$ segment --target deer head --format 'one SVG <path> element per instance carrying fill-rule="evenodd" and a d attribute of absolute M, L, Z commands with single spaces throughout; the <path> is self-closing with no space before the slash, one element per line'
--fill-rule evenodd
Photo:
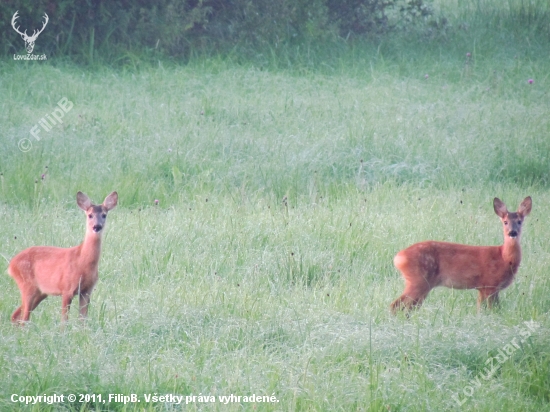
<path fill-rule="evenodd" d="M 45 20 L 41 29 L 39 30 L 34 30 L 32 36 L 29 36 L 24 32 L 19 31 L 19 26 L 17 27 L 15 26 L 18 15 L 18 11 L 16 11 L 13 17 L 11 22 L 12 26 L 17 33 L 21 35 L 22 39 L 25 41 L 27 53 L 31 54 L 34 48 L 35 42 L 39 34 L 43 31 L 47 24 L 49 20 L 48 15 L 44 13 Z"/>

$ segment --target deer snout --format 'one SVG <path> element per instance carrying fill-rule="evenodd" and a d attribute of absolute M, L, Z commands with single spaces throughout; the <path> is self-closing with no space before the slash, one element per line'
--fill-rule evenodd
<path fill-rule="evenodd" d="M 518 236 L 518 232 L 515 230 L 513 230 L 508 233 L 509 237 L 514 238 L 516 238 Z"/>
<path fill-rule="evenodd" d="M 94 225 L 92 229 L 93 229 L 93 231 L 97 233 L 101 231 L 103 227 L 102 225 L 98 224 L 96 225 Z"/>

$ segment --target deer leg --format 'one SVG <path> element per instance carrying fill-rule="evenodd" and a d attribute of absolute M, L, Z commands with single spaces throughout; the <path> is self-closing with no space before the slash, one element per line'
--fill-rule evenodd
<path fill-rule="evenodd" d="M 24 308 L 28 299 L 25 297 L 32 295 L 33 291 L 27 291 L 28 287 L 24 281 L 17 265 L 15 263 L 14 265 L 10 264 L 8 271 L 11 275 L 15 281 L 20 291 L 21 299 L 21 305 L 12 313 L 11 318 L 12 323 L 22 322 L 21 316 Z"/>
<path fill-rule="evenodd" d="M 393 314 L 395 314 L 397 310 L 408 310 L 420 307 L 426 297 L 431 289 L 431 288 L 427 283 L 423 283 L 419 285 L 411 282 L 406 281 L 405 289 L 402 295 L 392 303 L 390 307 Z"/>
<path fill-rule="evenodd" d="M 11 322 L 14 323 L 19 322 L 20 320 L 22 310 L 22 306 L 19 306 L 13 313 L 11 316 Z"/>
<path fill-rule="evenodd" d="M 86 292 L 82 292 L 79 296 L 80 316 L 81 319 L 87 318 L 88 308 L 90 301 L 91 296 L 90 293 Z"/>
<path fill-rule="evenodd" d="M 28 311 L 31 312 L 48 296 L 45 294 L 36 294 L 38 295 L 34 295 L 33 299 L 29 308 L 30 310 Z M 30 313 L 29 314 L 30 317 Z"/>
<path fill-rule="evenodd" d="M 481 310 L 482 305 L 485 300 L 487 296 L 486 295 L 485 289 L 481 288 L 478 290 L 477 308 L 477 310 L 478 314 Z"/>
<path fill-rule="evenodd" d="M 491 287 L 483 287 L 478 289 L 479 295 L 478 293 L 477 307 L 479 313 L 482 305 L 485 301 L 488 309 L 492 308 L 493 303 L 497 305 L 499 301 L 498 296 L 498 289 Z"/>
<path fill-rule="evenodd" d="M 32 297 L 26 299 L 25 300 L 24 298 L 21 306 L 21 315 L 19 319 L 19 322 L 25 322 L 29 321 L 30 315 L 30 308 L 31 304 L 30 299 L 31 301 Z"/>
<path fill-rule="evenodd" d="M 495 292 L 488 296 L 487 300 L 487 304 L 489 308 L 492 308 L 494 306 L 498 307 L 500 303 L 499 300 L 499 291 L 495 291 Z"/>
<path fill-rule="evenodd" d="M 65 322 L 69 321 L 68 320 L 68 312 L 70 311 L 70 307 L 73 297 L 73 295 L 62 295 L 62 320 Z"/>
<path fill-rule="evenodd" d="M 25 299 L 23 299 L 22 305 L 17 309 L 16 310 L 12 316 L 12 320 L 18 311 L 20 316 L 17 320 L 17 321 L 22 322 L 20 323 L 29 321 L 33 298 L 33 296 L 30 297 Z"/>
<path fill-rule="evenodd" d="M 20 322 L 20 323 L 29 321 L 30 317 L 30 313 L 37 307 L 39 303 L 47 297 L 47 295 L 41 293 L 37 288 L 27 293 L 26 291 L 21 294 L 22 298 L 22 305 L 17 308 L 13 313 L 11 318 L 12 322 Z"/>

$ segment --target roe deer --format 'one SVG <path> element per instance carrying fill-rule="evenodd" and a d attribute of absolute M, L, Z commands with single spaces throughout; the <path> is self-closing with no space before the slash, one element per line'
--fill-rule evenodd
<path fill-rule="evenodd" d="M 509 212 L 505 204 L 500 199 L 495 198 L 493 203 L 495 212 L 502 220 L 504 235 L 504 244 L 500 246 L 474 246 L 434 241 L 426 241 L 415 244 L 397 253 L 394 259 L 394 264 L 401 272 L 405 281 L 405 288 L 403 294 L 391 304 L 391 311 L 395 314 L 398 309 L 409 309 L 420 306 L 432 288 L 442 286 L 458 289 L 477 289 L 479 293 L 477 302 L 478 312 L 485 299 L 489 308 L 494 304 L 498 304 L 498 293 L 511 284 L 521 262 L 521 250 L 520 243 L 522 224 L 525 217 L 530 213 L 532 206 L 531 197 L 526 197 L 520 205 L 517 212 Z"/>
<path fill-rule="evenodd" d="M 62 321 L 67 321 L 69 308 L 74 296 L 79 293 L 80 305 L 80 316 L 84 319 L 87 315 L 90 296 L 98 279 L 98 265 L 101 247 L 101 235 L 106 221 L 107 213 L 117 205 L 118 196 L 116 191 L 107 196 L 102 205 L 94 205 L 84 193 L 78 192 L 76 197 L 78 206 L 87 214 L 86 234 L 82 244 L 71 248 L 65 248 L 42 246 L 31 247 L 22 251 L 11 260 L 7 271 L 14 279 L 20 289 L 22 304 L 13 313 L 11 317 L 12 322 L 25 322 L 29 320 L 30 314 L 47 295 L 62 295 Z"/>

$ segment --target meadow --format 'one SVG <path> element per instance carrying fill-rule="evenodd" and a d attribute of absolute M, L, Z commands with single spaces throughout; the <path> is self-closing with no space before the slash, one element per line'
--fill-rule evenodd
<path fill-rule="evenodd" d="M 550 118 L 548 41 L 499 32 L 491 37 L 479 32 L 460 31 L 451 39 L 391 39 L 324 50 L 304 48 L 256 55 L 251 61 L 229 56 L 199 56 L 181 65 L 164 59 L 154 63 L 85 68 L 66 62 L 0 61 L 0 253 L 0 410 L 140 411 L 205 410 L 324 411 L 539 411 L 550 410 L 550 374 L 549 189 Z M 389 304 L 403 292 L 403 279 L 392 263 L 395 253 L 413 243 L 428 239 L 479 245 L 497 245 L 503 242 L 502 227 L 492 208 L 493 197 L 500 197 L 513 211 L 528 194 L 534 202 L 522 234 L 523 261 L 513 284 L 501 293 L 501 307 L 476 311 L 477 292 L 437 288 L 410 317 L 389 314 Z M 83 240 L 85 219 L 74 198 L 80 189 L 98 203 L 113 190 L 119 191 L 119 206 L 109 213 L 100 266 L 100 279 L 92 296 L 88 321 L 79 322 L 75 299 L 67 326 L 61 323 L 60 297 L 49 297 L 31 314 L 31 322 L 23 327 L 11 326 L 10 315 L 20 303 L 19 289 L 5 272 L 10 258 L 31 245 L 75 246 Z M 55 394 L 101 394 L 103 400 L 28 405 L 13 401 L 13 397 Z M 62 97 L 74 104 L 58 125 L 34 138 L 29 131 L 45 116 L 52 113 Z M 220 402 L 229 396 L 268 396 L 271 402 Z M 110 394 L 137 395 L 140 403 L 104 402 Z M 147 398 L 171 394 L 192 398 L 184 405 Z M 490 375 L 486 367 L 499 364 Z"/>

